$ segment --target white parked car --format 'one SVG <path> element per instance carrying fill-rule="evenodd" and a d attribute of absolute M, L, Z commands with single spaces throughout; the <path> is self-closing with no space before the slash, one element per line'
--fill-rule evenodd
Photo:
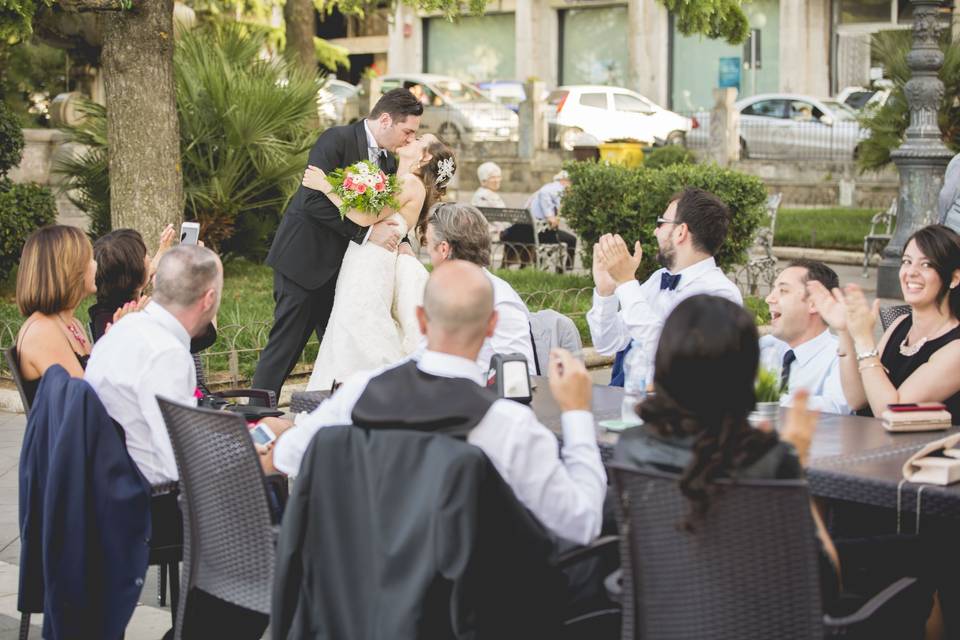
<path fill-rule="evenodd" d="M 556 130 L 561 146 L 567 149 L 572 149 L 577 138 L 581 133 L 586 133 L 603 142 L 619 139 L 633 139 L 650 144 L 659 143 L 680 144 L 693 125 L 690 119 L 660 107 L 642 95 L 625 88 L 606 86 L 576 85 L 559 87 L 548 95 L 547 102 L 552 108 L 546 114 L 547 120 Z"/>
<path fill-rule="evenodd" d="M 856 158 L 859 144 L 868 134 L 859 127 L 856 111 L 835 99 L 821 99 L 795 94 L 759 94 L 734 103 L 740 114 L 739 134 L 742 158 Z M 686 140 L 689 146 L 707 146 L 710 128 L 709 113 L 696 115 L 701 126 Z"/>

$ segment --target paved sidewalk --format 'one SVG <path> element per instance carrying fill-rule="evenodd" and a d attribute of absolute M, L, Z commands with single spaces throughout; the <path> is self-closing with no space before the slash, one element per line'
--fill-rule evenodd
<path fill-rule="evenodd" d="M 26 416 L 0 411 L 0 640 L 16 640 L 18 636 L 20 614 L 17 610 L 20 552 L 18 513 L 18 465 L 20 450 L 26 424 Z M 157 573 L 155 568 L 151 568 L 148 572 L 140 602 L 127 629 L 124 640 L 159 640 L 171 626 L 169 607 L 160 609 L 156 599 Z M 43 616 L 36 615 L 31 618 L 31 638 L 40 639 Z"/>

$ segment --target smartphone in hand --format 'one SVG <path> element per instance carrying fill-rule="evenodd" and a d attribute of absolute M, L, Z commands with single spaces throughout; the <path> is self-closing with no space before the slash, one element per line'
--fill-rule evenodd
<path fill-rule="evenodd" d="M 196 222 L 183 222 L 181 226 L 180 240 L 180 244 L 184 244 L 197 245 L 199 240 L 200 225 Z"/>

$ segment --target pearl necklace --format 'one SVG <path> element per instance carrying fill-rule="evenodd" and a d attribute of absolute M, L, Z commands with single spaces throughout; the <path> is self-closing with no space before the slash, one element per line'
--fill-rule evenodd
<path fill-rule="evenodd" d="M 899 351 L 901 355 L 909 357 L 915 355 L 927 343 L 930 338 L 929 335 L 921 338 L 915 345 L 909 346 L 906 344 L 909 337 L 909 331 L 908 335 L 904 338 L 899 347 Z M 939 334 L 940 330 L 950 322 L 949 317 L 945 322 L 940 325 L 931 335 L 935 336 Z"/>

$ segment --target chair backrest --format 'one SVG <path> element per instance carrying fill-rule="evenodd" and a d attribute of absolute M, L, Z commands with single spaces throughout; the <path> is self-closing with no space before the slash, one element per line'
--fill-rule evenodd
<path fill-rule="evenodd" d="M 902 315 L 910 314 L 911 310 L 909 305 L 893 305 L 886 307 L 881 307 L 879 313 L 883 330 L 886 331 L 893 322 Z"/>
<path fill-rule="evenodd" d="M 897 198 L 893 198 L 890 207 L 885 211 L 878 212 L 871 219 L 871 226 L 867 236 L 880 235 L 890 235 L 892 231 L 892 227 L 897 213 Z"/>
<path fill-rule="evenodd" d="M 369 429 L 352 426 L 333 426 L 318 430 L 304 454 L 286 511 L 277 548 L 278 561 L 271 626 L 276 637 L 302 637 L 322 628 L 328 638 L 430 638 L 453 637 L 506 638 L 557 637 L 549 623 L 558 621 L 557 601 L 562 601 L 560 573 L 548 563 L 554 546 L 541 526 L 520 503 L 481 450 L 461 440 L 441 434 L 401 429 Z"/>
<path fill-rule="evenodd" d="M 692 534 L 679 527 L 690 511 L 690 503 L 680 492 L 676 475 L 612 465 L 609 469 L 615 493 L 615 506 L 622 536 L 621 559 L 623 570 L 623 637 L 650 640 L 698 638 L 823 638 L 816 543 L 807 488 L 805 481 L 757 481 L 723 482 L 721 492 L 712 499 L 709 511 Z"/>
<path fill-rule="evenodd" d="M 243 418 L 239 414 L 189 407 L 158 397 L 158 403 L 169 433 L 179 472 L 184 527 L 183 584 L 179 611 L 185 611 L 186 597 L 191 588 L 196 587 L 218 598 L 248 609 L 269 614 L 274 561 L 274 532 L 272 518 L 259 459 Z M 180 637 L 183 616 L 178 616 L 176 637 Z"/>
<path fill-rule="evenodd" d="M 533 218 L 531 213 L 527 209 L 510 208 L 480 207 L 479 210 L 489 222 L 504 222 L 514 224 L 532 224 Z"/>
<path fill-rule="evenodd" d="M 538 372 L 542 375 L 547 375 L 550 350 L 555 347 L 563 348 L 569 351 L 576 357 L 582 360 L 582 341 L 579 331 L 572 319 L 552 309 L 544 309 L 530 314 L 531 334 L 534 345 Z"/>
<path fill-rule="evenodd" d="M 16 347 L 14 346 L 4 350 L 6 362 L 19 393 L 25 413 L 29 413 L 31 404 L 26 393 L 23 380 L 19 366 L 19 360 Z"/>
<path fill-rule="evenodd" d="M 776 219 L 782 200 L 782 191 L 769 196 L 766 203 L 766 211 L 769 217 L 770 222 L 769 227 L 772 236 L 775 231 Z M 771 240 L 771 246 L 772 244 L 772 238 Z"/>

